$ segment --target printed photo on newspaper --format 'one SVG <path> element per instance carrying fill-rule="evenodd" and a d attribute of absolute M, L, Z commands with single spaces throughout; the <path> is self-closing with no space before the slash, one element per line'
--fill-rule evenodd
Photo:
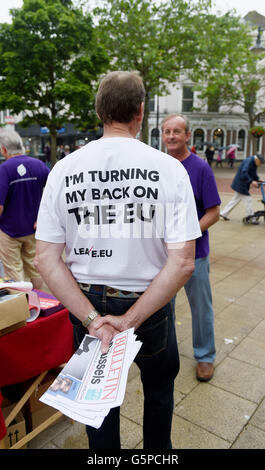
<path fill-rule="evenodd" d="M 69 417 L 84 424 L 99 428 L 110 409 L 121 405 L 123 401 L 125 393 L 129 369 L 142 344 L 136 337 L 134 333 L 134 329 L 128 329 L 116 335 L 111 342 L 108 352 L 104 355 L 101 351 L 101 341 L 97 338 L 87 335 L 85 337 L 77 350 L 48 389 L 39 400 L 57 409 Z"/>

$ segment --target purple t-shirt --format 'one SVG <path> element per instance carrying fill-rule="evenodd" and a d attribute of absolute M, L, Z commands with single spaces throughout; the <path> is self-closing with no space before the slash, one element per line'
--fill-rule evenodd
<path fill-rule="evenodd" d="M 181 162 L 185 168 L 189 175 L 194 194 L 197 209 L 198 219 L 200 220 L 205 213 L 207 209 L 221 204 L 214 175 L 208 163 L 207 163 L 198 156 L 192 153 L 185 159 Z M 209 235 L 208 230 L 205 230 L 200 238 L 196 239 L 196 251 L 195 258 L 202 258 L 209 255 Z"/>
<path fill-rule="evenodd" d="M 0 219 L 0 229 L 8 235 L 15 238 L 29 235 L 35 232 L 34 225 L 36 221 L 41 198 L 44 186 L 45 186 L 49 171 L 48 167 L 41 161 L 35 158 L 30 157 L 23 155 L 10 158 L 0 165 L 0 205 L 4 205 L 4 209 Z"/>

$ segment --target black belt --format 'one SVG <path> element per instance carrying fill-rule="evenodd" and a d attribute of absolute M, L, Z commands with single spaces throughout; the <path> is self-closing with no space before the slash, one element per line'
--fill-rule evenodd
<path fill-rule="evenodd" d="M 107 296 L 123 298 L 138 298 L 144 292 L 134 292 L 117 289 L 109 286 L 101 285 L 88 284 L 84 283 L 79 283 L 81 289 L 87 292 L 98 294 L 104 293 L 104 289 L 106 289 L 106 294 Z"/>

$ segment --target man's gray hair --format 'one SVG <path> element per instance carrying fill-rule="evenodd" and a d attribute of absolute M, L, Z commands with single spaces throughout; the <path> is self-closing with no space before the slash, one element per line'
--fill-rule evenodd
<path fill-rule="evenodd" d="M 164 125 L 168 120 L 175 117 L 184 119 L 185 124 L 185 131 L 187 134 L 190 130 L 190 123 L 186 116 L 185 116 L 181 114 L 177 114 L 173 113 L 173 114 L 168 115 L 163 118 L 161 125 L 162 130 L 163 132 Z"/>
<path fill-rule="evenodd" d="M 25 153 L 25 149 L 23 143 L 23 142 L 20 136 L 16 131 L 4 129 L 0 129 L 0 147 L 4 146 L 6 149 L 8 154 L 11 155 L 21 154 Z"/>

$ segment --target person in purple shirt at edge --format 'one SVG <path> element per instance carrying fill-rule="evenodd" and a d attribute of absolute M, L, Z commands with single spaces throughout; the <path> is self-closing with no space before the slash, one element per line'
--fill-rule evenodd
<path fill-rule="evenodd" d="M 189 175 L 194 194 L 202 236 L 196 240 L 195 269 L 191 277 L 184 287 L 190 306 L 192 318 L 192 332 L 194 356 L 197 362 L 196 372 L 196 376 L 199 381 L 208 381 L 212 378 L 214 371 L 214 361 L 216 355 L 214 333 L 214 314 L 212 304 L 212 297 L 209 276 L 209 237 L 208 228 L 214 224 L 219 220 L 219 208 L 221 201 L 218 192 L 214 175 L 209 165 L 198 156 L 188 150 L 188 144 L 191 134 L 188 120 L 183 116 L 174 114 L 165 117 L 162 123 L 162 128 L 163 142 L 167 149 L 168 154 L 177 159 L 183 164 Z"/>
<path fill-rule="evenodd" d="M 41 289 L 43 281 L 33 264 L 35 255 L 35 233 L 37 216 L 44 186 L 45 186 L 49 171 L 48 167 L 38 159 L 23 155 L 25 151 L 21 137 L 17 132 L 4 129 L 0 131 L 0 151 L 6 160 L 0 166 L 0 258 L 3 263 L 6 277 L 13 280 L 20 281 L 32 281 L 33 288 Z"/>

